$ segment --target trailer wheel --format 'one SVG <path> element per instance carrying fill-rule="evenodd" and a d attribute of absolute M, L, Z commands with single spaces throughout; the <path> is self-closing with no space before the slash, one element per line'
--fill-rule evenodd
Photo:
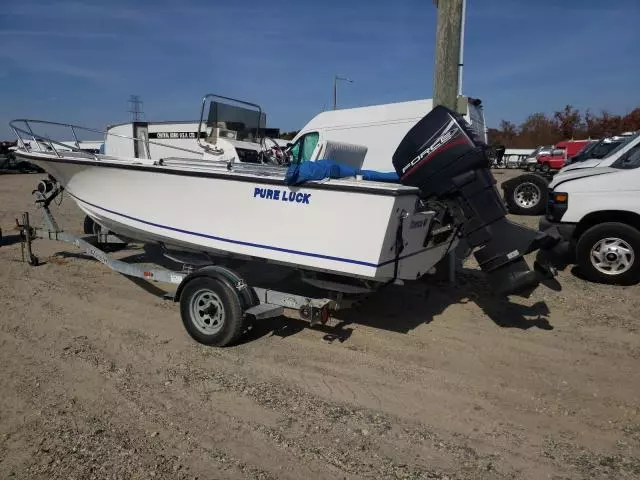
<path fill-rule="evenodd" d="M 523 174 L 503 184 L 504 199 L 510 212 L 515 214 L 524 215 L 540 215 L 545 211 L 546 207 L 548 191 L 548 183 L 544 178 L 536 174 Z"/>
<path fill-rule="evenodd" d="M 583 233 L 578 240 L 576 246 L 576 257 L 578 266 L 582 274 L 589 280 L 600 283 L 628 285 L 640 282 L 640 231 L 629 225 L 616 222 L 607 222 L 592 227 Z"/>
<path fill-rule="evenodd" d="M 545 163 L 541 165 L 540 170 L 543 174 L 547 174 L 549 173 L 551 169 L 550 164 L 546 163 Z"/>
<path fill-rule="evenodd" d="M 180 298 L 180 308 L 182 321 L 187 331 L 192 338 L 201 344 L 223 347 L 237 340 L 244 330 L 244 316 L 241 301 L 238 293 L 222 281 L 209 277 L 196 277 L 185 286 Z"/>
<path fill-rule="evenodd" d="M 529 172 L 535 172 L 536 170 L 537 164 L 527 164 L 526 166 L 526 170 Z"/>

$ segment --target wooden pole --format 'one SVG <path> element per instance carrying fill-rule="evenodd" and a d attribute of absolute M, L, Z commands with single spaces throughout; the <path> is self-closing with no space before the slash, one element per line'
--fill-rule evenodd
<path fill-rule="evenodd" d="M 463 12 L 463 4 L 465 0 L 433 0 L 438 9 L 437 18 L 436 49 L 433 98 L 434 106 L 441 105 L 457 112 L 458 108 L 459 70 L 461 66 L 460 54 Z M 448 280 L 451 285 L 455 284 L 457 260 L 456 255 L 456 250 L 448 252 Z"/>
<path fill-rule="evenodd" d="M 437 19 L 436 47 L 434 81 L 434 89 L 433 93 L 434 105 L 442 105 L 457 112 L 457 106 L 461 39 L 463 8 L 463 0 L 434 0 L 438 10 Z"/>

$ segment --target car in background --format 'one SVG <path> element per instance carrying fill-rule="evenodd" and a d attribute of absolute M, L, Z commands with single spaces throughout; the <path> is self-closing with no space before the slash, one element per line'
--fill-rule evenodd
<path fill-rule="evenodd" d="M 572 158 L 578 154 L 587 147 L 595 142 L 596 140 L 589 139 L 579 140 L 575 140 L 571 139 L 573 140 L 569 140 L 558 142 L 553 148 L 560 149 L 564 149 L 566 154 L 566 158 Z"/>
<path fill-rule="evenodd" d="M 538 169 L 543 173 L 546 174 L 553 170 L 560 170 L 565 164 L 567 156 L 567 150 L 563 148 L 555 148 L 548 154 L 540 154 L 537 158 Z"/>
<path fill-rule="evenodd" d="M 623 139 L 616 147 L 611 150 L 602 158 L 589 158 L 579 162 L 574 162 L 562 168 L 558 173 L 558 175 L 562 175 L 567 172 L 585 168 L 604 167 L 609 167 L 623 155 L 640 143 L 640 133 L 636 133 L 631 135 L 625 135 Z"/>
<path fill-rule="evenodd" d="M 540 146 L 536 148 L 533 152 L 531 152 L 524 162 L 524 168 L 528 171 L 532 172 L 538 169 L 538 164 L 537 159 L 539 155 L 550 154 L 553 149 L 553 145 L 549 146 Z"/>
<path fill-rule="evenodd" d="M 557 143 L 548 155 L 544 154 L 538 155 L 537 160 L 540 171 L 544 174 L 548 174 L 552 171 L 556 171 L 561 169 L 568 163 L 568 159 L 577 155 L 586 148 L 593 144 L 594 140 L 565 140 Z"/>
<path fill-rule="evenodd" d="M 548 157 L 550 163 L 548 171 L 532 173 L 525 173 L 502 183 L 503 198 L 510 212 L 521 215 L 539 215 L 544 213 L 548 202 L 548 186 L 550 181 L 559 177 L 563 177 L 568 173 L 586 168 L 609 167 L 621 157 L 640 144 L 640 133 L 627 132 L 619 135 L 592 142 L 587 145 L 571 159 L 571 163 L 567 164 L 558 171 L 551 169 L 551 162 L 557 162 L 555 166 L 559 165 L 561 158 L 559 152 L 553 157 L 543 152 L 541 157 Z"/>
<path fill-rule="evenodd" d="M 601 159 L 605 157 L 635 133 L 631 132 L 625 132 L 625 133 L 611 137 L 604 138 L 593 142 L 588 145 L 576 155 L 568 158 L 566 165 L 569 165 L 593 159 Z"/>
<path fill-rule="evenodd" d="M 42 173 L 45 171 L 35 164 L 22 160 L 17 160 L 13 152 L 17 149 L 17 141 L 0 141 L 0 174 L 21 173 Z"/>

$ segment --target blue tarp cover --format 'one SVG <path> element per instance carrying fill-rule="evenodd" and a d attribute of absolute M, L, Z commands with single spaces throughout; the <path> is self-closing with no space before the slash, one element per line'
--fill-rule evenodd
<path fill-rule="evenodd" d="M 319 160 L 295 164 L 291 164 L 288 169 L 285 176 L 285 183 L 288 185 L 298 185 L 308 181 L 317 180 L 321 180 L 327 178 L 338 178 L 353 177 L 361 174 L 364 180 L 394 183 L 399 183 L 399 178 L 396 172 L 379 172 L 371 170 L 357 170 L 347 165 L 341 164 L 331 160 Z"/>

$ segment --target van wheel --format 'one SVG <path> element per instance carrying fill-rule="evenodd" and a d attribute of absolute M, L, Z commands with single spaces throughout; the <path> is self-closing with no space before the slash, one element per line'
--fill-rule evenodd
<path fill-rule="evenodd" d="M 629 225 L 616 222 L 607 222 L 592 227 L 582 234 L 577 243 L 576 248 L 577 263 L 583 275 L 589 280 L 600 283 L 627 285 L 637 283 L 640 279 L 640 231 Z"/>
<path fill-rule="evenodd" d="M 504 199 L 510 213 L 521 215 L 539 215 L 545 212 L 548 195 L 548 182 L 543 178 L 536 174 L 524 174 L 504 184 Z"/>

